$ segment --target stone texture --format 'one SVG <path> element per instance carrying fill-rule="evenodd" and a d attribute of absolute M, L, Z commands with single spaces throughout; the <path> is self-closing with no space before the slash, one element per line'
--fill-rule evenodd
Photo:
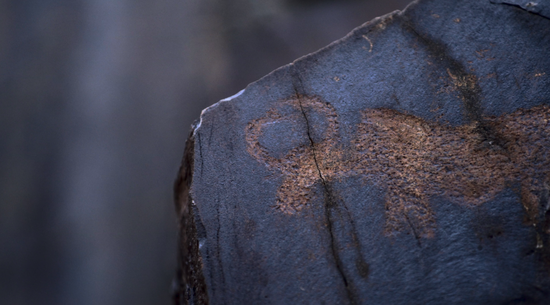
<path fill-rule="evenodd" d="M 545 304 L 550 302 L 550 216 L 549 208 L 550 120 L 550 19 L 519 6 L 487 0 L 423 0 L 412 3 L 407 9 L 372 20 L 331 45 L 275 71 L 234 96 L 205 109 L 191 133 L 176 188 L 177 211 L 180 217 L 180 287 L 176 302 L 198 304 L 304 304 Z"/>

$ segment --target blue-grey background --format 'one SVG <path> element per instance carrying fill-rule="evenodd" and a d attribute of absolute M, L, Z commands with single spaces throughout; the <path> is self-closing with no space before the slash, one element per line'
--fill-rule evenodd
<path fill-rule="evenodd" d="M 172 184 L 179 166 L 190 125 L 202 109 L 221 99 L 232 95 L 272 70 L 324 46 L 372 18 L 406 6 L 409 0 L 318 1 L 302 0 L 0 0 L 0 304 L 169 304 L 171 280 L 176 266 L 176 220 L 172 199 Z"/>

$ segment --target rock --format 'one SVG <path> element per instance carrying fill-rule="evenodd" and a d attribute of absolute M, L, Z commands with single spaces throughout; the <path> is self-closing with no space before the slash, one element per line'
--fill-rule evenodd
<path fill-rule="evenodd" d="M 474 0 L 420 0 L 404 9 L 368 22 L 340 40 L 275 71 L 235 95 L 204 110 L 191 133 L 176 188 L 177 211 L 180 218 L 180 263 L 176 286 L 176 303 L 211 304 L 548 304 L 550 300 L 550 56 L 550 20 L 543 14 L 534 14 L 521 5 L 508 5 L 513 1 Z"/>

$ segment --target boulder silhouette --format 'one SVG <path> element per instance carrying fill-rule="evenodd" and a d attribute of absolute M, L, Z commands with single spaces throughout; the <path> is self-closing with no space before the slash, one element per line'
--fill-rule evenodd
<path fill-rule="evenodd" d="M 548 1 L 530 2 L 482 0 L 422 0 L 411 3 L 407 8 L 367 22 L 342 39 L 269 74 L 232 97 L 205 109 L 191 132 L 175 188 L 177 212 L 180 220 L 180 251 L 174 298 L 175 304 L 550 304 L 550 19 L 547 14 Z"/>

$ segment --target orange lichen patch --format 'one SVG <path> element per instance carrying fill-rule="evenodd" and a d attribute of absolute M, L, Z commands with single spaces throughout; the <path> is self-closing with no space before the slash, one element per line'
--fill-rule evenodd
<path fill-rule="evenodd" d="M 277 208 L 286 213 L 295 213 L 307 206 L 313 196 L 311 188 L 322 180 L 326 183 L 349 176 L 357 176 L 386 190 L 386 234 L 393 234 L 409 226 L 415 230 L 415 234 L 424 237 L 433 237 L 436 222 L 428 200 L 435 196 L 445 197 L 457 203 L 476 206 L 494 198 L 496 194 L 510 185 L 517 184 L 521 186 L 521 199 L 527 213 L 527 223 L 536 224 L 539 213 L 540 195 L 549 190 L 550 134 L 548 123 L 550 119 L 550 106 L 540 106 L 499 117 L 487 117 L 464 126 L 453 127 L 426 121 L 420 118 L 388 109 L 368 109 L 363 112 L 351 150 L 343 150 L 339 140 L 337 115 L 331 105 L 314 98 L 302 98 L 283 102 L 279 105 L 291 105 L 297 112 L 287 117 L 279 115 L 277 110 L 270 111 L 267 117 L 252 121 L 247 127 L 248 152 L 269 167 L 280 171 L 284 176 L 284 181 L 278 191 Z M 258 141 L 263 129 L 283 120 L 304 120 L 313 112 L 321 114 L 327 122 L 325 131 L 319 141 L 309 145 L 304 144 L 291 150 L 281 159 L 270 157 L 268 152 Z"/>

